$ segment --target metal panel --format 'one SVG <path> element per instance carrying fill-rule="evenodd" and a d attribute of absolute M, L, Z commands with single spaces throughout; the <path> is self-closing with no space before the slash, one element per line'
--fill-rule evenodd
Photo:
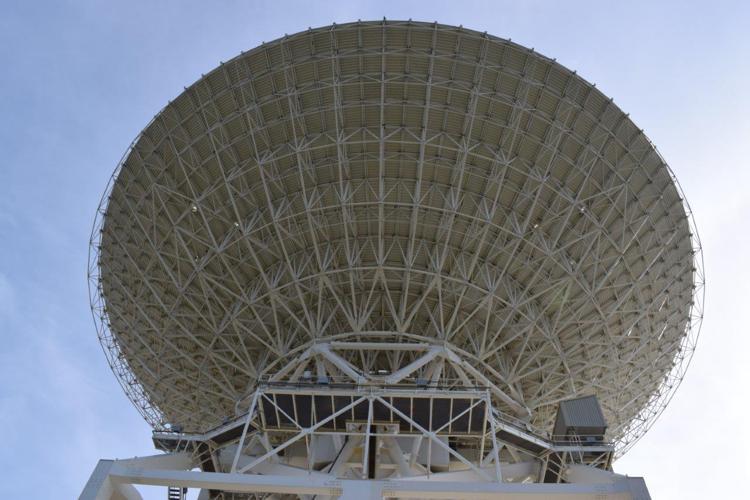
<path fill-rule="evenodd" d="M 607 424 L 596 396 L 590 396 L 563 401 L 559 404 L 553 432 L 555 440 L 565 440 L 572 435 L 585 441 L 602 441 L 607 428 Z"/>
<path fill-rule="evenodd" d="M 606 428 L 607 424 L 596 396 L 592 395 L 586 397 L 568 400 L 560 403 L 559 410 L 565 424 L 570 427 L 593 427 Z"/>

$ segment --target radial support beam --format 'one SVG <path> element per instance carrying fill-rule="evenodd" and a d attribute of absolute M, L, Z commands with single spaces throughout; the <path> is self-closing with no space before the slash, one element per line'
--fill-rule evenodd
<path fill-rule="evenodd" d="M 339 369 L 343 373 L 356 382 L 360 382 L 365 380 L 364 376 L 346 360 L 332 351 L 329 345 L 325 343 L 314 344 L 313 351 L 317 354 L 319 354 Z"/>
<path fill-rule="evenodd" d="M 237 466 L 242 450 L 242 446 L 245 442 L 250 424 L 255 415 L 255 410 L 260 393 L 257 389 L 254 394 L 249 408 L 240 439 L 240 446 L 238 446 L 234 457 L 232 463 L 230 471 L 233 473 L 237 471 Z"/>
<path fill-rule="evenodd" d="M 427 353 L 419 357 L 409 364 L 387 376 L 385 379 L 385 384 L 396 384 L 420 368 L 436 358 L 440 354 L 444 351 L 444 347 L 434 346 L 427 351 Z"/>
<path fill-rule="evenodd" d="M 313 352 L 312 348 L 307 348 L 303 353 L 293 360 L 293 362 L 289 362 L 286 364 L 269 379 L 272 381 L 277 381 L 281 380 L 291 372 L 302 368 L 303 370 Z"/>
<path fill-rule="evenodd" d="M 352 456 L 356 448 L 362 444 L 363 437 L 354 435 L 351 436 L 340 450 L 337 457 L 329 468 L 329 472 L 333 477 L 337 477 L 348 467 L 347 464 Z"/>
<path fill-rule="evenodd" d="M 531 417 L 531 412 L 529 408 L 514 399 L 499 388 L 481 372 L 470 363 L 460 357 L 449 349 L 446 348 L 443 352 L 447 360 L 455 366 L 457 366 L 475 378 L 479 382 L 490 390 L 494 396 L 504 402 L 513 409 L 516 414 L 521 417 L 527 419 Z"/>
<path fill-rule="evenodd" d="M 402 450 L 395 438 L 390 436 L 382 437 L 389 456 L 395 465 L 398 467 L 397 472 L 399 477 L 408 477 L 413 475 L 411 469 L 406 461 Z"/>

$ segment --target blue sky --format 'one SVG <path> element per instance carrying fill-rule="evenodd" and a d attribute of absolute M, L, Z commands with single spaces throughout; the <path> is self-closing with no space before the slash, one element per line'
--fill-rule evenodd
<path fill-rule="evenodd" d="M 616 471 L 645 477 L 654 498 L 734 498 L 750 470 L 749 435 L 750 337 L 746 328 L 750 280 L 747 251 L 750 246 L 750 98 L 750 4 L 746 2 L 539 2 L 408 2 L 249 2 L 231 1 L 113 2 L 101 1 L 7 2 L 0 4 L 0 312 L 0 425 L 5 435 L 0 453 L 2 498 L 75 498 L 99 459 L 153 454 L 149 429 L 121 391 L 99 347 L 88 306 L 86 275 L 88 240 L 95 209 L 109 176 L 128 144 L 169 99 L 224 60 L 281 35 L 336 22 L 387 17 L 458 24 L 518 41 L 574 69 L 610 96 L 643 127 L 675 171 L 694 210 L 705 253 L 707 283 L 706 318 L 695 359 L 680 390 L 655 427 L 616 465 Z M 164 499 L 163 489 L 151 494 Z"/>

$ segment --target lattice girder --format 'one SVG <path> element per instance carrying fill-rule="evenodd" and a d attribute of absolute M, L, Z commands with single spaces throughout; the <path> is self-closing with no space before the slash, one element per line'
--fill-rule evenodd
<path fill-rule="evenodd" d="M 216 425 L 255 384 L 313 344 L 346 338 L 365 342 L 417 338 L 436 345 L 451 344 L 484 367 L 486 377 L 529 410 L 532 425 L 550 427 L 557 401 L 595 392 L 610 423 L 609 437 L 624 450 L 647 429 L 674 391 L 692 354 L 701 319 L 702 279 L 700 247 L 688 207 L 671 171 L 649 140 L 608 97 L 556 62 L 506 40 L 460 28 L 413 22 L 376 22 L 320 28 L 280 39 L 241 55 L 203 77 L 161 111 L 129 148 L 102 200 L 93 232 L 90 271 L 92 306 L 105 352 L 125 391 L 153 426 L 175 423 L 197 432 Z M 352 352 L 343 356 L 358 369 L 394 372 L 415 359 L 416 353 L 363 359 Z"/>

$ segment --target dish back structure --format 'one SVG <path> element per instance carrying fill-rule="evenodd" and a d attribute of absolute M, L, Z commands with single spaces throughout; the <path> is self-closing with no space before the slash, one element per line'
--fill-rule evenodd
<path fill-rule="evenodd" d="M 648 138 L 615 103 L 591 84 L 558 63 L 511 41 L 438 23 L 363 22 L 313 29 L 266 43 L 219 66 L 170 102 L 137 137 L 114 173 L 100 205 L 92 236 L 89 271 L 92 307 L 104 352 L 127 395 L 156 431 L 205 432 L 241 414 L 259 384 L 310 382 L 392 386 L 407 383 L 449 388 L 485 388 L 498 412 L 543 435 L 552 428 L 558 402 L 574 397 L 596 394 L 609 426 L 606 437 L 622 454 L 650 427 L 680 383 L 694 348 L 702 316 L 702 256 L 690 209 L 672 172 Z"/>

